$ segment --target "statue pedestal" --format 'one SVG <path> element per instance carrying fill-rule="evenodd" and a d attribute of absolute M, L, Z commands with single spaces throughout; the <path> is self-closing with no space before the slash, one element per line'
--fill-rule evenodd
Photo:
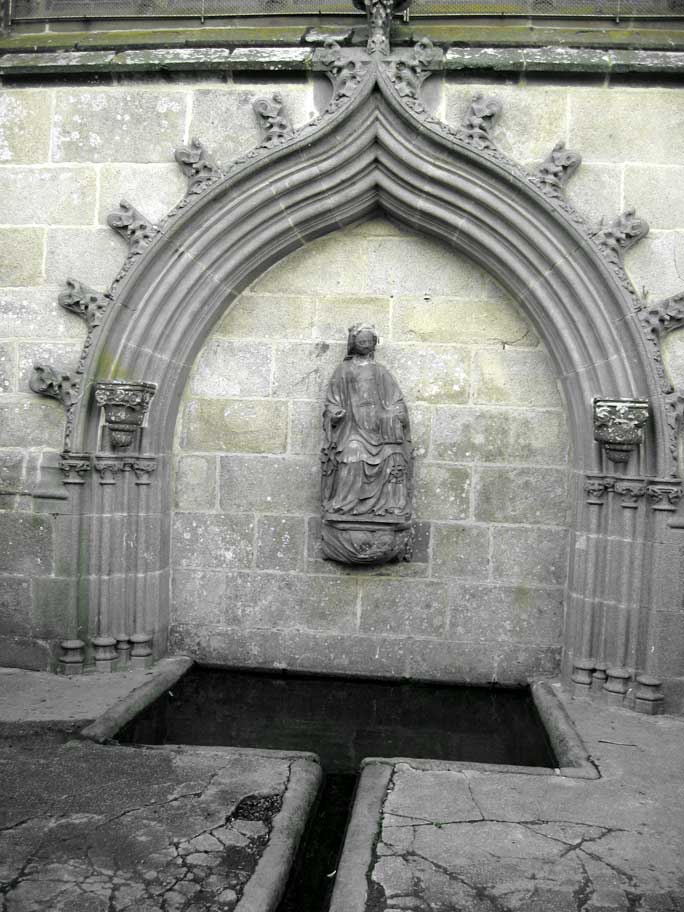
<path fill-rule="evenodd" d="M 413 528 L 409 517 L 395 517 L 345 518 L 325 513 L 322 520 L 322 553 L 325 558 L 348 564 L 377 564 L 395 560 L 410 560 L 413 542 Z"/>

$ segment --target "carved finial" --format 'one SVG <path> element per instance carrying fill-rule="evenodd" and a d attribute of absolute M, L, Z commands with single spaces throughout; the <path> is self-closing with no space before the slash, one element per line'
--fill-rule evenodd
<path fill-rule="evenodd" d="M 253 108 L 264 136 L 263 145 L 277 145 L 292 137 L 295 132 L 286 113 L 282 96 L 276 92 L 271 98 L 261 97 L 256 99 L 253 104 Z"/>
<path fill-rule="evenodd" d="M 649 303 L 644 303 L 639 311 L 639 317 L 651 332 L 658 338 L 662 335 L 680 328 L 684 327 L 684 292 L 683 292 L 659 302 Z"/>
<path fill-rule="evenodd" d="M 58 304 L 65 309 L 76 314 L 86 321 L 88 329 L 93 329 L 101 324 L 110 299 L 107 295 L 103 294 L 76 280 L 70 278 L 65 281 L 65 288 L 58 297 Z"/>
<path fill-rule="evenodd" d="M 602 226 L 593 234 L 593 238 L 610 263 L 616 266 L 622 266 L 625 252 L 648 234 L 649 226 L 645 220 L 636 216 L 634 209 L 629 209 L 607 226 Z"/>
<path fill-rule="evenodd" d="M 34 393 L 59 400 L 67 408 L 71 407 L 79 398 L 79 381 L 67 373 L 57 372 L 52 366 L 36 364 L 33 369 L 29 382 L 30 388 Z"/>
<path fill-rule="evenodd" d="M 556 144 L 549 155 L 539 168 L 537 173 L 538 181 L 550 195 L 561 196 L 569 178 L 575 173 L 581 162 L 581 158 L 579 154 L 566 149 L 565 143 L 561 141 Z"/>
<path fill-rule="evenodd" d="M 488 97 L 478 94 L 473 99 L 462 124 L 458 131 L 460 138 L 480 149 L 496 149 L 492 136 L 493 127 L 502 110 L 501 102 L 493 97 Z"/>
<path fill-rule="evenodd" d="M 220 178 L 222 173 L 198 138 L 193 138 L 189 147 L 180 147 L 175 150 L 174 157 L 188 180 L 188 194 L 197 194 L 202 192 L 207 186 Z"/>
<path fill-rule="evenodd" d="M 353 0 L 356 8 L 366 12 L 369 31 L 369 36 L 367 46 L 368 53 L 378 53 L 386 55 L 390 54 L 390 36 L 391 22 L 394 15 L 403 11 L 408 8 L 412 0 Z"/>
<path fill-rule="evenodd" d="M 353 96 L 361 83 L 368 63 L 349 53 L 343 51 L 339 44 L 332 39 L 326 39 L 319 58 L 322 65 L 326 68 L 325 72 L 332 84 L 333 94 L 330 102 L 327 107 L 327 113 L 333 112 Z"/>
<path fill-rule="evenodd" d="M 138 254 L 143 250 L 157 233 L 158 229 L 153 225 L 137 210 L 130 204 L 125 201 L 121 201 L 118 209 L 110 214 L 107 218 L 107 223 L 127 240 L 130 254 Z"/>
<path fill-rule="evenodd" d="M 440 52 L 436 50 L 432 42 L 427 38 L 422 38 L 415 46 L 412 56 L 392 61 L 389 71 L 391 81 L 395 86 L 397 93 L 405 99 L 418 102 L 420 89 L 429 75 L 429 67 Z M 424 110 L 422 103 L 419 110 Z M 414 111 L 417 106 L 413 105 Z"/>
<path fill-rule="evenodd" d="M 624 463 L 628 461 L 631 452 L 642 442 L 644 426 L 649 416 L 649 408 L 647 400 L 627 399 L 594 399 L 594 439 L 602 444 L 609 459 L 617 463 Z"/>

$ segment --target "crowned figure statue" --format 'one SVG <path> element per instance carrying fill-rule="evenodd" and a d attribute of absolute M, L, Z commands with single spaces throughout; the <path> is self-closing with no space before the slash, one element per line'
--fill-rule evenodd
<path fill-rule="evenodd" d="M 349 328 L 347 355 L 334 372 L 327 388 L 323 417 L 324 443 L 322 450 L 322 532 L 324 557 L 344 563 L 370 564 L 410 558 L 412 541 L 413 452 L 408 411 L 398 384 L 390 372 L 375 361 L 375 349 L 379 341 L 375 328 L 371 324 L 359 323 Z"/>

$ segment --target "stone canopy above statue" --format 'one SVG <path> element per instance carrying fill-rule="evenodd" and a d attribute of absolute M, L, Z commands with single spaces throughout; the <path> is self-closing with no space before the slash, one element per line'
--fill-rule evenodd
<path fill-rule="evenodd" d="M 383 563 L 391 560 L 410 559 L 412 538 L 413 452 L 408 411 L 398 384 L 390 372 L 374 360 L 376 347 L 379 341 L 375 328 L 371 324 L 359 323 L 349 328 L 347 355 L 334 372 L 327 388 L 323 415 L 324 445 L 321 452 L 322 470 L 322 523 L 323 555 L 329 559 L 349 564 Z"/>

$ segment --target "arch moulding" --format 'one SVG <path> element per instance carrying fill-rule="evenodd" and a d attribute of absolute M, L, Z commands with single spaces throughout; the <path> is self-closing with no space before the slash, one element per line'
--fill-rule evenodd
<path fill-rule="evenodd" d="M 293 130 L 277 96 L 254 104 L 265 134 L 261 145 L 227 168 L 219 168 L 198 140 L 175 154 L 189 181 L 186 195 L 158 227 L 125 202 L 108 220 L 130 245 L 127 261 L 106 295 L 69 280 L 59 303 L 86 319 L 89 333 L 75 374 L 59 374 L 47 365 L 36 366 L 31 388 L 63 401 L 67 422 L 65 447 L 59 463 L 67 503 L 61 516 L 63 538 L 74 542 L 66 558 L 73 579 L 70 629 L 64 631 L 62 667 L 82 664 L 85 652 L 104 668 L 114 658 L 117 639 L 133 641 L 133 654 L 142 662 L 151 649 L 156 657 L 166 652 L 169 580 L 170 456 L 179 401 L 194 359 L 212 328 L 244 288 L 275 262 L 317 237 L 380 212 L 405 227 L 437 238 L 486 268 L 518 301 L 549 350 L 563 393 L 572 440 L 574 519 L 570 538 L 563 667 L 564 680 L 579 692 L 597 693 L 651 712 L 662 706 L 659 655 L 653 644 L 652 617 L 678 597 L 668 589 L 667 567 L 679 545 L 681 487 L 677 471 L 679 401 L 667 381 L 660 357 L 660 335 L 684 323 L 684 307 L 679 298 L 645 306 L 623 269 L 623 254 L 649 227 L 631 211 L 606 226 L 591 226 L 568 204 L 563 190 L 581 158 L 559 143 L 535 173 L 508 159 L 495 146 L 491 128 L 501 109 L 496 99 L 475 97 L 460 128 L 451 128 L 434 118 L 421 101 L 421 88 L 441 54 L 424 40 L 412 51 L 342 50 L 332 43 L 317 55 L 316 67 L 329 76 L 333 91 L 325 112 L 298 130 Z"/>

